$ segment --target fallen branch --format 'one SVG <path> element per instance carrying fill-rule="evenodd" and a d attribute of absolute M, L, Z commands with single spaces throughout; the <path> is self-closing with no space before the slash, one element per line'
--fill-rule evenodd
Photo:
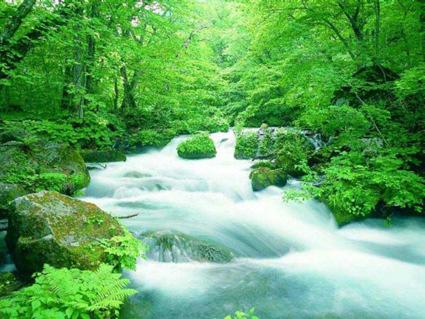
<path fill-rule="evenodd" d="M 128 219 L 136 217 L 140 214 L 139 213 L 135 213 L 130 215 L 124 216 L 120 216 L 116 218 L 120 219 Z"/>

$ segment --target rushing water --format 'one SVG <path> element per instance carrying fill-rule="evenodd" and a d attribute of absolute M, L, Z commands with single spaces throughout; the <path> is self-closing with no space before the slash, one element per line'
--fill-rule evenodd
<path fill-rule="evenodd" d="M 92 181 L 83 199 L 97 204 L 105 210 L 117 215 L 140 213 L 137 217 L 123 221 L 136 235 L 148 231 L 165 231 L 182 233 L 229 248 L 236 257 L 233 262 L 221 264 L 187 260 L 177 263 L 140 260 L 136 271 L 127 274 L 138 292 L 124 307 L 122 317 L 126 319 L 140 318 L 151 319 L 220 319 L 236 310 L 256 307 L 258 315 L 263 319 L 302 318 L 425 318 L 425 222 L 419 219 L 396 219 L 391 227 L 386 227 L 382 221 L 372 220 L 338 229 L 326 206 L 314 201 L 302 203 L 282 203 L 282 189 L 271 187 L 260 193 L 252 193 L 248 175 L 252 162 L 234 160 L 233 155 L 235 143 L 233 133 L 212 134 L 219 153 L 215 159 L 193 161 L 180 159 L 176 156 L 176 147 L 185 137 L 177 138 L 161 151 L 152 150 L 140 155 L 130 156 L 127 162 L 108 165 L 106 169 L 92 172 Z M 296 187 L 298 183 L 292 182 L 288 187 Z"/>

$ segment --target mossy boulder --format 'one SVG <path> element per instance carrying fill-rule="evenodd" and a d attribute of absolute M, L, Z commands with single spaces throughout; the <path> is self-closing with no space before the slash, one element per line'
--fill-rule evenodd
<path fill-rule="evenodd" d="M 101 263 L 108 259 L 102 242 L 116 236 L 124 235 L 124 230 L 115 218 L 104 212 L 94 204 L 88 203 L 54 192 L 43 191 L 39 193 L 31 194 L 16 199 L 10 204 L 9 219 L 9 228 L 6 240 L 16 266 L 21 273 L 28 275 L 41 270 L 45 263 L 55 267 L 63 267 L 85 269 L 95 269 Z"/>
<path fill-rule="evenodd" d="M 333 215 L 338 226 L 343 226 L 351 223 L 357 221 L 359 221 L 368 217 L 369 216 L 365 216 L 352 214 L 347 210 L 344 210 L 329 203 L 326 198 L 321 198 L 327 205 L 331 211 Z"/>
<path fill-rule="evenodd" d="M 96 163 L 117 162 L 125 162 L 126 160 L 126 156 L 123 152 L 116 150 L 110 149 L 112 150 L 82 150 L 80 153 L 82 156 L 85 162 L 90 163 Z"/>
<path fill-rule="evenodd" d="M 150 232 L 142 234 L 142 238 L 149 248 L 148 253 L 148 258 L 162 262 L 183 262 L 194 261 L 203 262 L 226 263 L 232 261 L 234 257 L 233 253 L 228 248 L 212 242 L 195 238 L 188 235 L 177 232 L 162 231 Z"/>
<path fill-rule="evenodd" d="M 14 184 L 8 184 L 0 182 L 0 219 L 7 218 L 8 204 L 10 202 L 16 198 L 22 196 L 26 194 L 25 190 L 20 185 Z"/>
<path fill-rule="evenodd" d="M 211 158 L 215 157 L 217 152 L 213 140 L 205 133 L 201 133 L 195 135 L 179 144 L 177 150 L 179 157 L 186 159 L 200 159 Z"/>
<path fill-rule="evenodd" d="M 282 187 L 286 185 L 287 181 L 287 175 L 283 170 L 279 169 L 272 169 L 268 167 L 260 167 L 255 169 L 251 172 L 250 177 L 253 191 L 260 191 L 270 186 L 275 186 Z"/>
<path fill-rule="evenodd" d="M 77 151 L 68 145 L 44 140 L 36 140 L 28 143 L 16 141 L 9 141 L 0 145 L 0 179 L 0 208 L 5 206 L 12 199 L 16 198 L 16 196 L 35 192 L 43 190 L 52 190 L 71 195 L 80 189 L 85 187 L 89 184 L 90 178 L 89 174 L 83 159 Z"/>
<path fill-rule="evenodd" d="M 257 157 L 257 153 L 259 145 L 259 138 L 257 132 L 252 130 L 244 130 L 236 134 L 236 143 L 234 157 L 237 159 L 253 159 Z"/>

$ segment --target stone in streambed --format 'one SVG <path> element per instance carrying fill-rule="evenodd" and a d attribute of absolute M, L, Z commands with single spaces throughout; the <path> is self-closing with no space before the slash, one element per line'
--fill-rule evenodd
<path fill-rule="evenodd" d="M 93 204 L 84 202 L 55 192 L 43 192 L 32 194 L 17 198 L 11 204 L 11 208 L 9 212 L 9 230 L 6 238 L 9 250 L 17 268 L 22 274 L 29 275 L 35 272 L 41 271 L 45 263 L 58 268 L 63 267 L 85 269 L 96 269 L 100 263 L 105 262 L 107 257 L 101 242 L 123 234 L 124 231 L 117 220 Z"/>
<path fill-rule="evenodd" d="M 286 185 L 287 181 L 287 174 L 283 170 L 279 169 L 272 169 L 268 167 L 260 167 L 253 170 L 250 175 L 251 182 L 253 191 L 260 191 L 270 186 L 275 186 L 282 187 Z"/>
<path fill-rule="evenodd" d="M 195 238 L 188 235 L 177 232 L 163 231 L 158 231 L 156 232 L 150 232 L 142 234 L 142 239 L 149 247 L 148 254 L 148 258 L 162 262 L 181 262 L 196 261 L 203 262 L 226 263 L 232 261 L 234 257 L 233 253 L 227 248 L 212 242 Z"/>

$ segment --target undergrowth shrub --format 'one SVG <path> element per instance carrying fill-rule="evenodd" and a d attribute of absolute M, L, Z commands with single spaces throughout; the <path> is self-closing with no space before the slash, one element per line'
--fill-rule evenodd
<path fill-rule="evenodd" d="M 133 270 L 137 267 L 136 266 L 137 258 L 145 256 L 146 247 L 141 241 L 136 238 L 126 229 L 124 235 L 112 237 L 111 239 L 102 241 L 101 244 L 104 248 L 104 250 L 107 255 L 106 259 L 108 264 L 112 265 L 114 268 L 119 270 L 125 268 Z"/>

